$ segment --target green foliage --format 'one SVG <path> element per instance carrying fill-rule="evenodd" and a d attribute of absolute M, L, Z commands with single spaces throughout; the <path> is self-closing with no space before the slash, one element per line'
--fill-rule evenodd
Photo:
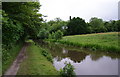
<path fill-rule="evenodd" d="M 75 18 L 71 19 L 67 25 L 68 29 L 67 27 L 67 34 L 70 35 L 78 34 L 82 34 L 86 33 L 87 27 L 87 26 L 85 22 L 82 18 L 76 17 L 78 18 L 73 17 Z"/>
<path fill-rule="evenodd" d="M 20 21 L 13 20 L 13 22 L 3 10 L 3 14 L 2 21 L 3 19 L 2 24 L 2 32 L 3 30 L 2 36 L 3 40 L 2 40 L 4 45 L 9 46 L 13 46 L 11 45 L 17 42 L 15 41 L 18 41 L 23 34 L 23 28 L 19 22 Z"/>
<path fill-rule="evenodd" d="M 54 36 L 56 40 L 59 39 L 61 39 L 63 37 L 63 33 L 59 30 L 57 32 L 56 31 Z"/>
<path fill-rule="evenodd" d="M 3 64 L 6 64 L 6 61 L 10 58 L 11 58 L 10 54 L 6 49 L 2 49 L 2 56 L 6 56 L 7 57 L 3 57 L 2 60 L 4 61 Z"/>
<path fill-rule="evenodd" d="M 120 20 L 118 20 L 117 22 L 116 20 L 115 27 L 115 31 L 116 31 L 120 32 Z"/>
<path fill-rule="evenodd" d="M 98 27 L 102 25 L 103 25 L 103 20 L 96 17 L 94 17 L 90 19 L 90 25 L 95 26 L 93 27 Z"/>
<path fill-rule="evenodd" d="M 67 25 L 65 34 L 63 35 L 72 35 L 83 34 L 96 33 L 111 32 L 118 32 L 119 30 L 119 25 L 118 27 L 119 23 L 119 20 L 117 21 L 114 20 L 110 21 L 107 22 L 102 20 L 102 19 L 95 17 L 91 18 L 89 22 L 90 23 L 86 23 L 83 19 L 78 17 L 76 19 L 75 16 L 72 20 L 71 18 Z"/>
<path fill-rule="evenodd" d="M 102 19 L 97 18 L 95 17 L 94 17 L 90 19 L 89 25 L 90 25 L 92 29 L 92 33 L 96 33 L 107 32 L 118 32 L 119 30 L 118 31 L 119 25 L 118 27 L 119 22 L 118 24 L 119 20 L 118 21 L 112 20 L 107 22 L 102 20 Z"/>
<path fill-rule="evenodd" d="M 67 23 L 66 21 L 63 21 L 59 18 L 55 18 L 55 19 L 48 22 L 47 23 L 48 26 L 46 26 L 50 29 L 48 29 L 50 33 L 55 32 L 59 30 L 60 30 L 65 34 L 67 26 L 66 27 Z"/>
<path fill-rule="evenodd" d="M 67 62 L 64 68 L 60 70 L 60 75 L 61 73 L 62 77 L 76 77 L 75 74 L 73 64 L 72 66 L 69 62 L 67 65 Z"/>
<path fill-rule="evenodd" d="M 48 38 L 49 34 L 49 32 L 45 29 L 41 29 L 38 34 L 37 37 L 40 39 L 44 39 Z"/>
<path fill-rule="evenodd" d="M 42 55 L 46 57 L 48 60 L 48 61 L 53 62 L 53 60 L 51 59 L 53 59 L 51 54 L 49 53 L 44 49 L 43 48 L 41 52 L 42 54 Z"/>
<path fill-rule="evenodd" d="M 39 31 L 39 30 L 41 23 L 40 23 L 42 20 L 41 16 L 43 15 L 41 14 L 36 13 L 39 11 L 40 6 L 39 2 L 2 2 L 3 7 L 2 5 L 2 7 L 4 12 L 2 13 L 3 15 L 3 20 L 2 24 L 3 22 L 3 27 L 4 33 L 8 33 L 8 35 L 9 35 L 12 33 L 18 33 L 18 37 L 20 35 L 20 37 L 23 41 L 28 35 L 32 38 L 36 38 Z M 10 32 L 7 32 L 6 28 L 7 30 L 7 26 L 9 30 L 10 27 L 12 31 L 17 30 L 18 27 L 19 31 L 23 31 L 21 32 L 13 32 L 9 33 Z M 13 35 L 10 36 L 12 36 L 17 38 L 17 39 L 19 38 Z M 5 36 L 4 40 L 6 38 Z M 5 15 L 4 13 L 5 11 Z M 15 29 L 15 25 L 16 27 Z M 4 29 L 5 27 L 5 31 Z M 22 33 L 22 36 L 21 34 Z"/>
<path fill-rule="evenodd" d="M 41 25 L 42 17 L 41 19 L 42 14 L 39 14 L 37 13 L 40 7 L 40 6 L 39 2 L 2 2 L 2 42 L 3 40 L 2 44 L 5 49 L 6 50 L 7 50 L 11 49 L 13 45 L 17 43 L 17 42 L 21 40 L 24 41 L 25 41 L 25 40 L 28 36 L 34 39 L 36 38 L 39 31 L 40 25 Z"/>
<path fill-rule="evenodd" d="M 62 39 L 63 35 L 63 34 L 59 29 L 58 31 L 54 33 L 53 31 L 52 34 L 49 34 L 49 39 L 53 39 L 57 40 Z"/>
<path fill-rule="evenodd" d="M 106 32 L 106 28 L 105 28 L 103 20 L 95 17 L 94 17 L 90 19 L 90 23 L 89 23 L 91 26 L 93 30 L 93 33 L 104 32 Z"/>

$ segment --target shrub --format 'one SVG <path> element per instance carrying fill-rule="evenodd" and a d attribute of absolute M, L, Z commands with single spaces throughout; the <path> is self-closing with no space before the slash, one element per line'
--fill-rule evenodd
<path fill-rule="evenodd" d="M 63 69 L 60 69 L 60 73 L 62 76 L 63 77 L 75 77 L 75 74 L 73 64 L 72 66 L 69 62 L 68 65 L 67 63 Z"/>
<path fill-rule="evenodd" d="M 55 33 L 55 37 L 56 41 L 57 39 L 61 39 L 63 37 L 63 33 L 59 30 L 56 32 Z"/>
<path fill-rule="evenodd" d="M 52 32 L 52 34 L 49 34 L 49 39 L 53 39 L 58 40 L 62 38 L 63 36 L 63 31 L 62 33 L 59 29 L 58 31 L 54 32 L 56 33 Z"/>
<path fill-rule="evenodd" d="M 44 29 L 40 31 L 39 32 L 37 36 L 37 37 L 41 39 L 44 39 L 48 38 L 49 32 L 46 30 Z"/>

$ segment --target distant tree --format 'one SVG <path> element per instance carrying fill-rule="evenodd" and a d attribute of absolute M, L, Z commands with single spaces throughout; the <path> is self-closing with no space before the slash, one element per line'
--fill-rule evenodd
<path fill-rule="evenodd" d="M 91 26 L 93 30 L 93 32 L 97 33 L 100 32 L 106 32 L 107 29 L 106 28 L 104 25 L 104 24 L 103 20 L 96 17 L 92 17 L 94 18 L 91 18 L 89 23 Z"/>
<path fill-rule="evenodd" d="M 67 22 L 62 20 L 63 19 L 57 18 L 55 18 L 55 19 L 48 22 L 47 23 L 48 26 L 46 26 L 50 29 L 48 29 L 50 33 L 55 32 L 59 30 L 61 30 L 64 34 L 66 31 L 67 26 L 66 28 Z"/>
<path fill-rule="evenodd" d="M 112 20 L 108 22 L 105 22 L 104 25 L 106 27 L 108 32 L 111 32 L 118 31 L 119 23 L 119 19 L 118 21 Z"/>
<path fill-rule="evenodd" d="M 115 27 L 115 31 L 120 32 L 120 20 L 118 20 L 117 22 L 116 20 Z"/>
<path fill-rule="evenodd" d="M 88 23 L 87 24 L 87 32 L 88 34 L 93 32 L 93 30 L 92 26 Z"/>
<path fill-rule="evenodd" d="M 67 25 L 67 34 L 69 35 L 82 34 L 86 33 L 87 27 L 86 23 L 83 19 L 78 17 L 77 18 L 73 17 L 75 18 L 71 19 Z"/>
<path fill-rule="evenodd" d="M 110 30 L 109 25 L 110 27 L 110 23 L 106 21 L 105 20 L 104 25 L 106 29 L 106 32 L 109 32 Z"/>
<path fill-rule="evenodd" d="M 115 20 L 111 20 L 110 23 L 110 27 L 112 32 L 114 32 L 116 27 L 115 25 L 116 21 Z"/>

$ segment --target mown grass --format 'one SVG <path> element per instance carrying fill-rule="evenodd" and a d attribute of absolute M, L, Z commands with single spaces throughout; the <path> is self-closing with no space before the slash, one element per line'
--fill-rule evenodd
<path fill-rule="evenodd" d="M 32 44 L 29 45 L 26 52 L 26 58 L 22 63 L 20 66 L 19 70 L 18 71 L 17 75 L 58 75 L 59 73 L 53 66 L 51 62 L 49 61 L 48 60 L 45 56 L 45 55 L 42 54 L 43 49 L 37 45 L 36 45 L 32 43 Z"/>
<path fill-rule="evenodd" d="M 64 38 L 58 41 L 58 42 L 69 45 L 77 46 L 87 48 L 89 48 L 93 50 L 99 50 L 113 52 L 120 52 L 120 48 L 118 43 L 118 39 L 119 35 L 118 37 L 118 32 L 110 32 L 108 33 L 103 33 L 93 34 L 79 35 L 68 36 L 62 37 Z"/>
<path fill-rule="evenodd" d="M 8 55 L 9 54 L 10 55 L 4 56 L 2 54 L 2 59 L 4 57 L 8 57 L 7 60 L 3 60 L 2 67 L 2 73 L 4 74 L 6 70 L 7 72 L 7 70 L 11 65 L 16 58 L 21 49 L 23 45 L 23 43 L 18 43 L 18 44 L 13 46 L 11 49 L 6 51 Z"/>

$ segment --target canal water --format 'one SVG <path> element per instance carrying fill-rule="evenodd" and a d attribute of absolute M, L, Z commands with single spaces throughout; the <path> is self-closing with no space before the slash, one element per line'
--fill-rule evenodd
<path fill-rule="evenodd" d="M 68 46 L 62 45 L 55 43 L 57 44 L 53 44 L 45 45 L 43 46 L 49 48 L 51 53 L 53 57 L 53 64 L 56 69 L 59 70 L 64 67 L 66 62 L 69 63 L 69 62 L 74 66 L 76 75 L 118 75 L 118 59 L 120 59 L 120 54 L 111 53 L 98 51 L 94 51 L 86 49 L 81 49 L 83 48 Z"/>

